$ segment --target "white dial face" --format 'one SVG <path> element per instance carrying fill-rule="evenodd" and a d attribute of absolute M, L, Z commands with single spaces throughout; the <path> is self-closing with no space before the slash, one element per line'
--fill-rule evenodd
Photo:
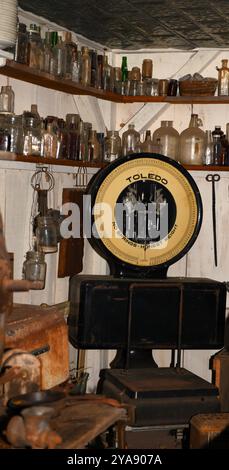
<path fill-rule="evenodd" d="M 198 208 L 194 190 L 185 175 L 174 166 L 163 160 L 138 156 L 139 158 L 128 161 L 118 166 L 106 176 L 98 190 L 95 201 L 96 207 L 103 207 L 104 203 L 110 210 L 96 211 L 94 217 L 96 229 L 101 240 L 109 252 L 125 263 L 140 267 L 157 266 L 168 262 L 180 254 L 190 241 L 195 231 L 198 219 Z M 117 215 L 117 202 L 132 205 L 134 201 L 140 202 L 145 206 L 151 202 L 156 211 L 154 215 L 155 231 L 154 235 L 149 235 L 149 221 L 147 217 L 147 230 L 144 238 L 138 224 L 138 231 L 129 236 L 127 219 L 123 225 Z M 167 233 L 162 233 L 156 228 L 161 214 L 166 214 L 166 209 L 168 216 Z"/>

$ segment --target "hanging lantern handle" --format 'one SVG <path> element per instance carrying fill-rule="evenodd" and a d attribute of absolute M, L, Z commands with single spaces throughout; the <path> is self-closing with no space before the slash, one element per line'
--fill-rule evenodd
<path fill-rule="evenodd" d="M 33 189 L 37 191 L 40 190 L 40 184 L 42 177 L 42 175 L 45 175 L 45 178 L 49 185 L 49 186 L 46 191 L 50 191 L 54 188 L 55 184 L 55 180 L 53 174 L 50 172 L 49 172 L 47 167 L 42 167 L 42 168 L 37 170 L 32 176 L 31 181 L 31 185 Z"/>

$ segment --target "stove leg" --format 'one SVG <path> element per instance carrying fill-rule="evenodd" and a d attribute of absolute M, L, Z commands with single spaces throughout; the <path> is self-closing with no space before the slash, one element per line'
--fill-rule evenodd
<path fill-rule="evenodd" d="M 151 349 L 144 349 L 140 350 L 134 349 L 136 350 L 131 350 L 129 356 L 129 369 L 148 368 L 157 368 L 158 366 L 154 360 Z M 126 350 L 124 349 L 119 349 L 121 350 L 117 350 L 116 356 L 110 364 L 111 369 L 122 369 L 126 368 Z"/>

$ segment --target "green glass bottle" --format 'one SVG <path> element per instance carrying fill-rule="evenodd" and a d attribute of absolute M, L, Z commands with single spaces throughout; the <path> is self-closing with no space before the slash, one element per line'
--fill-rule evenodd
<path fill-rule="evenodd" d="M 128 72 L 127 61 L 127 57 L 125 56 L 123 57 L 122 58 L 122 63 L 121 67 L 122 75 L 122 82 L 123 82 L 127 81 L 128 77 Z"/>

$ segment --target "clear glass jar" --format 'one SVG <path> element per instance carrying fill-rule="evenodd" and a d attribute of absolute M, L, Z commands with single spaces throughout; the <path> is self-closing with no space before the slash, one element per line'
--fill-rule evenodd
<path fill-rule="evenodd" d="M 23 149 L 23 133 L 22 120 L 22 116 L 18 116 L 14 115 L 15 116 L 7 116 L 6 120 L 7 122 L 7 128 L 9 132 L 10 138 L 10 152 L 18 153 L 22 153 Z"/>
<path fill-rule="evenodd" d="M 140 81 L 138 80 L 131 80 L 130 82 L 129 93 L 125 93 L 131 96 L 138 96 L 140 94 L 139 89 Z"/>
<path fill-rule="evenodd" d="M 1 87 L 0 100 L 0 113 L 14 113 L 14 93 L 11 86 L 3 86 Z"/>
<path fill-rule="evenodd" d="M 17 35 L 15 48 L 15 52 L 14 59 L 15 61 L 20 63 L 25 64 L 27 63 L 27 59 L 28 39 L 28 34 L 26 29 L 26 25 L 22 23 L 18 23 L 17 30 Z"/>
<path fill-rule="evenodd" d="M 40 120 L 37 119 L 33 117 L 31 117 L 31 113 L 27 113 L 27 115 L 24 119 L 24 135 L 23 154 L 27 156 L 28 155 L 35 155 L 40 156 L 41 152 L 41 131 Z"/>
<path fill-rule="evenodd" d="M 180 135 L 180 162 L 184 164 L 191 164 L 202 165 L 204 157 L 205 139 L 205 132 L 198 128 L 202 123 L 197 114 L 192 114 L 190 122 L 189 127 L 183 131 Z"/>
<path fill-rule="evenodd" d="M 39 216 L 37 220 L 38 225 L 36 230 L 36 234 L 37 242 L 39 249 L 44 253 L 52 253 L 57 251 L 57 227 L 56 222 L 54 218 L 50 216 Z"/>
<path fill-rule="evenodd" d="M 45 254 L 39 251 L 28 251 L 26 254 L 26 259 L 23 264 L 23 277 L 25 280 L 34 281 L 39 281 L 43 283 L 42 287 L 40 288 L 44 288 L 45 284 L 46 272 L 46 263 L 44 259 Z"/>
<path fill-rule="evenodd" d="M 119 135 L 118 131 L 107 131 L 107 136 L 105 140 L 105 154 L 104 161 L 109 162 L 111 162 L 115 160 L 121 156 L 121 139 Z"/>
<path fill-rule="evenodd" d="M 140 151 L 140 136 L 139 132 L 136 131 L 135 128 L 134 124 L 129 124 L 128 129 L 127 131 L 123 133 L 122 138 L 122 154 L 125 156 L 132 153 L 136 153 Z"/>
<path fill-rule="evenodd" d="M 156 146 L 158 143 L 158 139 L 160 139 L 161 150 L 161 154 L 169 157 L 175 160 L 179 160 L 179 134 L 173 127 L 173 121 L 161 121 L 161 127 L 156 130 L 155 131 L 153 135 L 153 142 Z"/>
<path fill-rule="evenodd" d="M 149 96 L 158 96 L 159 94 L 159 80 L 157 79 L 150 79 L 148 78 L 143 80 L 143 87 L 144 95 Z"/>

